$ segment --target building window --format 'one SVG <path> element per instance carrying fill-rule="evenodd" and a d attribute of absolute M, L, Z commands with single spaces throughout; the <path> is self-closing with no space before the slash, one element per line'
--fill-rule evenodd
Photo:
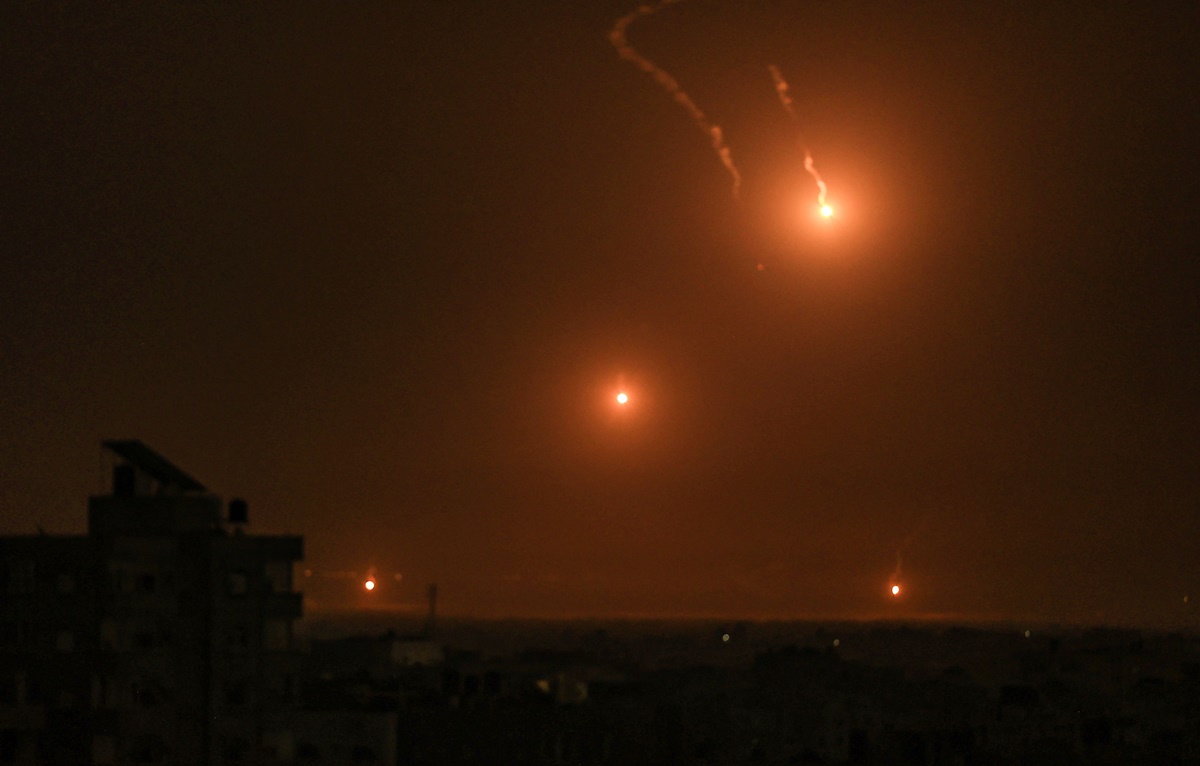
<path fill-rule="evenodd" d="M 321 760 L 321 752 L 318 746 L 308 741 L 301 741 L 298 746 L 297 751 L 298 760 L 301 762 L 317 762 Z"/>
<path fill-rule="evenodd" d="M 18 680 L 15 674 L 2 674 L 0 677 L 0 707 L 15 706 L 18 704 Z"/>
<path fill-rule="evenodd" d="M 227 705 L 236 706 L 244 705 L 247 700 L 247 683 L 242 680 L 232 680 L 225 683 L 225 701 Z"/>
<path fill-rule="evenodd" d="M 167 748 L 162 738 L 156 735 L 141 735 L 134 740 L 130 753 L 132 762 L 138 764 L 155 764 L 164 762 L 167 754 Z"/>
<path fill-rule="evenodd" d="M 130 579 L 124 569 L 114 568 L 110 570 L 110 584 L 111 588 L 114 593 L 128 593 L 131 589 Z"/>
<path fill-rule="evenodd" d="M 31 690 L 27 672 L 23 670 L 19 670 L 13 675 L 15 704 L 18 708 L 31 702 Z"/>
<path fill-rule="evenodd" d="M 135 682 L 131 684 L 131 694 L 132 700 L 135 706 L 143 708 L 155 708 L 161 705 L 164 701 L 164 696 L 157 685 L 149 682 Z"/>
<path fill-rule="evenodd" d="M 157 579 L 154 574 L 148 573 L 143 573 L 138 575 L 137 580 L 137 590 L 142 593 L 155 593 L 157 585 Z"/>
<path fill-rule="evenodd" d="M 246 681 L 229 681 L 226 685 L 226 705 L 246 705 Z"/>
<path fill-rule="evenodd" d="M 262 739 L 264 747 L 269 757 L 273 757 L 276 762 L 290 763 L 295 760 L 295 750 L 293 736 L 290 731 L 264 732 Z"/>
<path fill-rule="evenodd" d="M 298 679 L 296 675 L 290 673 L 284 676 L 282 694 L 284 703 L 290 703 L 295 701 L 298 697 Z"/>
<path fill-rule="evenodd" d="M 265 563 L 265 575 L 270 585 L 272 591 L 276 593 L 285 593 L 290 592 L 291 588 L 292 563 L 288 561 L 274 560 L 270 560 Z"/>
<path fill-rule="evenodd" d="M 242 572 L 234 572 L 229 575 L 228 582 L 228 594 L 234 596 L 241 596 L 246 594 L 248 590 L 248 583 L 246 574 Z"/>
<path fill-rule="evenodd" d="M 58 593 L 64 595 L 69 595 L 75 593 L 75 580 L 74 575 L 70 572 L 60 572 L 57 578 L 56 585 Z"/>
<path fill-rule="evenodd" d="M 13 648 L 17 649 L 28 646 L 33 642 L 34 636 L 33 625 L 27 621 L 19 620 L 10 622 L 0 622 L 0 647 Z"/>
<path fill-rule="evenodd" d="M 226 741 L 224 749 L 225 761 L 228 763 L 240 763 L 246 760 L 250 750 L 250 746 L 249 741 L 241 737 L 233 737 Z"/>
<path fill-rule="evenodd" d="M 234 625 L 227 630 L 226 635 L 226 648 L 235 652 L 243 652 L 249 648 L 249 632 L 247 626 L 243 625 Z"/>
<path fill-rule="evenodd" d="M 117 622 L 111 619 L 103 619 L 100 625 L 100 642 L 103 648 L 111 650 L 119 650 L 119 631 Z"/>
<path fill-rule="evenodd" d="M 17 732 L 9 730 L 0 730 L 0 763 L 15 763 L 17 759 L 18 747 Z"/>
<path fill-rule="evenodd" d="M 73 651 L 75 646 L 74 637 L 71 631 L 64 630 L 57 633 L 56 640 L 56 650 L 61 653 L 69 653 Z"/>
<path fill-rule="evenodd" d="M 263 646 L 266 651 L 283 651 L 289 648 L 290 641 L 290 625 L 288 621 L 282 620 L 267 620 L 264 624 Z"/>
<path fill-rule="evenodd" d="M 35 584 L 35 563 L 30 560 L 10 560 L 7 564 L 7 578 L 6 589 L 7 593 L 16 595 L 21 594 L 30 594 L 34 592 Z"/>
<path fill-rule="evenodd" d="M 92 763 L 96 766 L 113 766 L 116 762 L 116 745 L 115 738 L 110 735 L 97 735 L 93 738 L 92 745 Z"/>
<path fill-rule="evenodd" d="M 110 702 L 109 695 L 110 688 L 107 677 L 100 675 L 93 675 L 92 679 L 91 696 L 91 706 L 97 709 L 101 709 L 109 706 Z"/>

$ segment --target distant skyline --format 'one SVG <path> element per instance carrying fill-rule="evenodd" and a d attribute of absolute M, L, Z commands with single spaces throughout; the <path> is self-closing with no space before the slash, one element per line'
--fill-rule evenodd
<path fill-rule="evenodd" d="M 627 3 L 534 2 L 299 4 L 222 8 L 166 3 L 102 7 L 35 4 L 5 9 L 0 27 L 0 217 L 0 535 L 83 531 L 87 496 L 106 490 L 101 439 L 140 438 L 220 495 L 248 499 L 253 530 L 303 534 L 314 604 L 423 603 L 426 583 L 440 583 L 439 612 L 483 616 L 626 615 L 1002 619 L 1197 627 L 1200 586 L 1200 302 L 1199 14 L 1194 3 L 1060 7 L 1034 3 L 823 4 L 687 0 L 629 25 L 629 43 L 672 74 L 721 129 L 742 173 L 739 200 L 707 138 L 648 75 L 620 58 L 606 37 Z M 802 129 L 837 215 L 820 220 L 797 134 Z M 371 595 L 319 574 L 374 569 L 380 585 Z M 797 120 L 782 110 L 768 64 L 787 77 Z M 902 598 L 887 592 L 902 548 Z"/>

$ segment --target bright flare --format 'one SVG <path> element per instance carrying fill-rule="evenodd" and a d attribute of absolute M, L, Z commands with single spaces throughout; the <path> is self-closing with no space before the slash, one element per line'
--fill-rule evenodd
<path fill-rule="evenodd" d="M 364 586 L 366 590 L 370 591 L 374 589 L 376 584 L 373 579 L 369 579 L 365 581 Z"/>
<path fill-rule="evenodd" d="M 817 198 L 821 214 L 825 217 L 831 217 L 833 212 L 831 207 L 826 203 L 827 187 L 815 166 L 811 152 L 801 137 L 799 143 L 804 152 L 804 166 L 807 173 L 811 176 L 818 190 Z M 794 122 L 799 123 L 799 119 L 793 102 L 789 95 L 789 86 L 777 66 L 768 65 L 768 69 L 774 82 L 781 105 Z"/>
<path fill-rule="evenodd" d="M 624 405 L 628 402 L 629 398 L 627 394 L 623 392 L 617 393 L 616 400 L 619 405 Z"/>
<path fill-rule="evenodd" d="M 898 596 L 901 590 L 900 585 L 893 585 L 891 588 L 891 594 L 894 596 Z"/>

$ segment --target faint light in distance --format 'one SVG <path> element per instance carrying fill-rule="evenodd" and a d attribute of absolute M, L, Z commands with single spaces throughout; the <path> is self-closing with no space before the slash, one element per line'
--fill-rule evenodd
<path fill-rule="evenodd" d="M 722 641 L 727 643 L 730 639 L 730 634 L 726 633 L 722 635 Z"/>
<path fill-rule="evenodd" d="M 373 579 L 369 579 L 365 581 L 364 586 L 366 590 L 371 591 L 375 588 L 376 583 Z"/>
<path fill-rule="evenodd" d="M 901 591 L 900 585 L 892 585 L 890 590 L 893 596 L 898 596 Z"/>
<path fill-rule="evenodd" d="M 629 399 L 628 395 L 624 392 L 617 393 L 616 400 L 619 405 L 624 405 L 628 403 Z"/>

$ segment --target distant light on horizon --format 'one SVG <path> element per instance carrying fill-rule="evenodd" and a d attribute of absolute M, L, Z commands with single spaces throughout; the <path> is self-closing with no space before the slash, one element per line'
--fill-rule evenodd
<path fill-rule="evenodd" d="M 365 581 L 364 586 L 366 590 L 370 591 L 374 590 L 376 584 L 373 579 L 369 579 Z"/>
<path fill-rule="evenodd" d="M 893 596 L 898 596 L 901 591 L 900 585 L 892 585 L 890 590 Z"/>
<path fill-rule="evenodd" d="M 629 399 L 628 395 L 624 392 L 617 393 L 616 400 L 619 405 L 624 405 L 628 403 Z"/>
<path fill-rule="evenodd" d="M 834 212 L 833 208 L 829 205 L 823 205 L 820 209 L 820 213 L 823 217 L 827 218 L 831 218 Z"/>

